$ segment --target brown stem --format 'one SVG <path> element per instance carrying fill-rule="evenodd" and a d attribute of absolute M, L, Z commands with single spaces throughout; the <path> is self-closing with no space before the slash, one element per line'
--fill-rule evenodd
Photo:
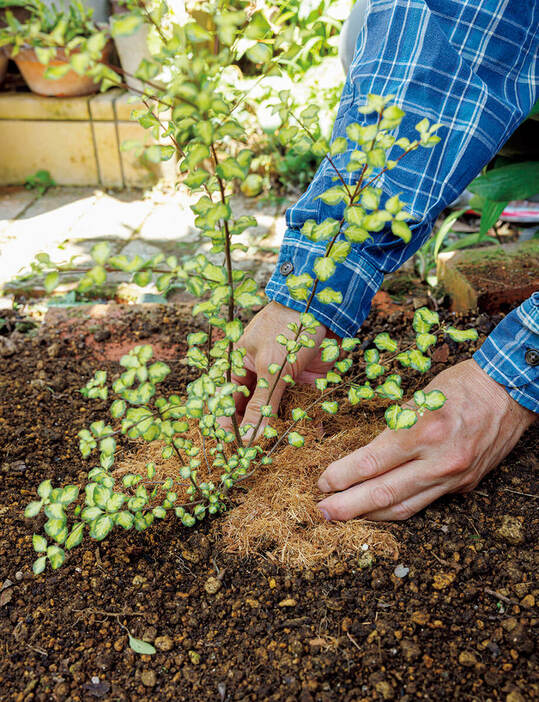
<path fill-rule="evenodd" d="M 305 411 L 307 413 L 314 407 L 325 399 L 339 389 L 345 388 L 360 381 L 365 379 L 365 370 L 339 384 L 327 390 L 319 397 L 308 405 Z M 269 457 L 277 448 L 288 435 L 301 420 L 299 419 L 294 421 L 285 431 L 271 449 L 267 455 Z M 411 343 L 403 349 L 397 351 L 388 357 L 381 359 L 384 363 L 391 363 L 400 353 L 404 353 L 409 350 L 415 347 L 415 343 Z"/>
<path fill-rule="evenodd" d="M 227 273 L 228 285 L 230 289 L 227 314 L 229 323 L 234 320 L 234 296 L 233 269 L 231 253 L 231 237 L 227 219 L 223 219 L 223 228 L 225 236 L 225 262 Z M 220 194 L 222 203 L 226 205 L 226 198 L 223 180 L 217 171 L 219 164 L 217 153 L 214 144 L 211 144 L 211 151 L 215 169 L 215 173 L 219 186 Z M 229 341 L 227 349 L 228 359 L 226 374 L 227 382 L 231 382 L 232 353 L 234 346 L 232 341 Z M 241 436 L 237 419 L 235 414 L 231 416 L 235 436 L 239 446 L 243 446 L 243 441 Z"/>
<path fill-rule="evenodd" d="M 163 42 L 166 43 L 167 39 L 163 32 L 161 28 L 155 21 L 148 10 L 144 1 L 142 0 L 137 0 L 137 5 L 142 8 L 147 18 L 154 27 L 158 33 Z"/>
<path fill-rule="evenodd" d="M 330 155 L 326 153 L 325 157 L 331 165 L 346 191 L 349 197 L 351 196 L 349 185 L 345 181 L 342 175 L 335 165 Z M 291 115 L 298 123 L 311 139 L 314 143 L 316 141 L 312 133 L 294 113 L 290 112 Z"/>
<path fill-rule="evenodd" d="M 132 78 L 148 86 L 157 90 L 163 90 L 163 86 L 153 82 L 153 81 L 146 79 L 140 78 L 134 74 L 126 70 L 121 67 L 111 64 L 103 60 L 100 60 L 99 63 L 101 63 L 116 73 L 118 73 L 125 77 Z M 153 99 L 158 99 L 151 95 L 147 95 L 147 97 L 151 97 Z M 142 95 L 146 95 L 144 92 L 138 91 Z M 163 103 L 170 107 L 172 106 L 167 103 Z M 181 98 L 174 98 L 180 100 L 184 100 Z"/>

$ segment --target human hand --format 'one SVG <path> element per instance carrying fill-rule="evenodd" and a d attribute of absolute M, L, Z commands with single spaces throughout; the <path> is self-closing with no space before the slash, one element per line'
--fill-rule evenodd
<path fill-rule="evenodd" d="M 238 385 L 246 385 L 250 392 L 249 398 L 238 392 L 234 395 L 237 421 L 243 426 L 250 424 L 256 426 L 259 420 L 262 406 L 270 404 L 272 408 L 272 413 L 276 414 L 283 394 L 288 384 L 281 377 L 289 374 L 296 383 L 314 384 L 316 378 L 324 377 L 334 363 L 321 361 L 320 343 L 327 337 L 338 338 L 321 323 L 312 337 L 315 343 L 312 348 L 302 348 L 299 352 L 295 363 L 286 362 L 269 403 L 267 399 L 276 377 L 268 372 L 268 367 L 273 363 L 282 364 L 286 353 L 285 348 L 275 340 L 280 333 L 292 338 L 292 334 L 286 325 L 290 323 L 300 324 L 300 313 L 276 302 L 272 301 L 255 316 L 247 326 L 242 336 L 237 343 L 237 347 L 246 349 L 244 365 L 248 373 L 244 376 L 232 375 L 232 382 Z M 232 431 L 232 419 L 227 417 L 222 417 L 219 424 L 227 430 Z M 260 387 L 256 384 L 261 377 L 269 383 L 269 389 Z M 259 433 L 263 430 L 269 420 L 265 417 L 260 424 Z M 246 440 L 250 438 L 252 431 L 245 434 Z"/>
<path fill-rule="evenodd" d="M 317 505 L 327 519 L 346 520 L 359 516 L 374 520 L 405 520 L 446 493 L 467 492 L 473 490 L 487 473 L 499 464 L 515 445 L 526 428 L 535 421 L 536 415 L 512 399 L 503 386 L 494 381 L 472 360 L 467 360 L 440 373 L 424 390 L 440 389 L 448 399 L 441 409 L 424 414 L 412 428 L 395 431 L 387 429 L 367 445 L 328 466 L 319 479 L 318 486 L 323 493 L 336 492 Z"/>

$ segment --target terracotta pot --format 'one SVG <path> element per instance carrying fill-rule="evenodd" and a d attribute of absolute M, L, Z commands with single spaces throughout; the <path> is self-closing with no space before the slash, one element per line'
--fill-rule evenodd
<path fill-rule="evenodd" d="M 0 50 L 0 86 L 1 86 L 5 78 L 7 71 L 8 59 Z"/>
<path fill-rule="evenodd" d="M 59 79 L 47 79 L 44 74 L 47 67 L 38 61 L 34 49 L 30 47 L 22 48 L 13 59 L 31 91 L 36 94 L 44 96 L 54 96 L 59 97 L 82 96 L 96 93 L 99 89 L 99 83 L 95 83 L 91 77 L 82 76 L 71 70 Z M 69 60 L 63 49 L 59 48 L 57 52 L 57 57 L 50 61 L 49 66 L 57 66 L 62 65 Z M 102 53 L 101 60 L 107 61 L 112 49 L 112 43 L 108 42 Z"/>

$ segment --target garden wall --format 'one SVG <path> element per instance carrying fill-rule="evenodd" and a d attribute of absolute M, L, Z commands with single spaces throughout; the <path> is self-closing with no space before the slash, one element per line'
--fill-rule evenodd
<path fill-rule="evenodd" d="M 38 170 L 47 170 L 58 185 L 92 185 L 110 187 L 145 187 L 154 183 L 158 178 L 173 179 L 175 174 L 175 159 L 155 165 L 144 162 L 133 150 L 121 151 L 121 144 L 128 140 L 136 140 L 147 145 L 153 143 L 147 132 L 138 123 L 130 121 L 131 110 L 140 108 L 141 104 L 129 102 L 130 94 L 114 88 L 103 94 L 72 98 L 43 97 L 28 93 L 0 93 L 0 185 L 23 183 L 27 178 Z"/>

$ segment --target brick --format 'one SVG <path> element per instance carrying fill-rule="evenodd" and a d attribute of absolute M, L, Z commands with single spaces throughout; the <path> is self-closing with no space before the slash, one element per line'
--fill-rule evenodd
<path fill-rule="evenodd" d="M 89 119 L 88 97 L 69 97 L 63 98 L 38 96 L 31 93 L 14 93 L 0 93 L 0 120 L 73 120 L 78 121 Z"/>
<path fill-rule="evenodd" d="M 119 89 L 111 89 L 104 93 L 98 94 L 89 98 L 89 108 L 92 121 L 109 121 L 113 122 L 115 119 L 115 115 L 114 104 L 123 91 Z"/>
<path fill-rule="evenodd" d="M 131 149 L 127 151 L 121 151 L 121 155 L 125 186 L 142 187 L 153 185 L 160 178 L 173 183 L 176 176 L 176 161 L 174 157 L 168 161 L 155 164 L 147 163 L 135 150 Z M 146 146 L 155 143 L 149 134 L 138 123 L 118 122 L 120 148 L 125 141 L 135 140 Z"/>
<path fill-rule="evenodd" d="M 37 197 L 37 193 L 20 186 L 7 187 L 0 192 L 0 232 L 8 224 L 9 220 L 15 219 Z"/>
<path fill-rule="evenodd" d="M 35 201 L 25 212 L 24 217 L 11 221 L 1 236 L 2 255 L 0 259 L 0 284 L 9 281 L 22 269 L 27 269 L 37 253 L 46 251 L 54 261 L 64 261 L 74 254 L 84 253 L 80 247 L 73 250 L 57 249 L 69 236 L 76 222 L 87 216 L 91 210 L 93 191 L 76 188 L 62 190 L 54 188 L 48 191 L 45 196 Z"/>
<path fill-rule="evenodd" d="M 508 312 L 523 301 L 539 288 L 539 242 L 532 240 L 504 245 L 441 253 L 438 258 L 437 271 L 438 279 L 452 299 L 452 311 L 463 312 L 478 310 L 490 313 Z"/>
<path fill-rule="evenodd" d="M 134 109 L 146 109 L 146 107 L 140 99 L 134 99 L 134 97 L 131 93 L 118 91 L 115 101 L 116 118 L 120 121 L 131 121 L 131 114 Z"/>
<path fill-rule="evenodd" d="M 122 245 L 138 232 L 152 208 L 151 200 L 143 199 L 140 192 L 125 192 L 109 194 L 97 190 L 93 198 L 91 209 L 87 212 L 86 216 L 77 220 L 69 230 L 69 238 L 73 240 L 90 239 L 96 240 L 107 239 L 119 240 Z"/>

